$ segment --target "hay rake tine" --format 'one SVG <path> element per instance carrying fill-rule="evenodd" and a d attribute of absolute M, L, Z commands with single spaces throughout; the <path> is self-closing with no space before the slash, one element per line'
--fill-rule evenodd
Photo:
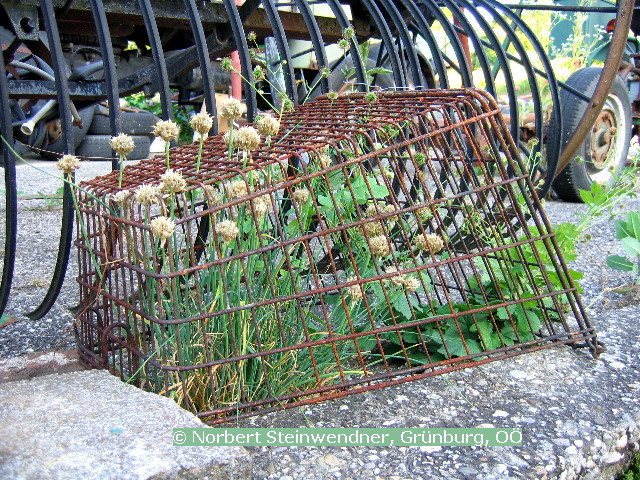
<path fill-rule="evenodd" d="M 114 136 L 121 132 L 121 114 L 119 106 L 119 94 L 116 80 L 117 76 L 115 62 L 109 29 L 103 4 L 101 0 L 90 0 L 91 8 L 93 12 L 102 55 L 105 82 L 108 104 L 110 108 L 109 120 L 112 133 Z M 119 169 L 119 163 L 112 151 L 112 158 L 111 162 L 112 170 Z"/>
<path fill-rule="evenodd" d="M 358 49 L 359 47 L 355 39 L 349 39 L 350 45 L 350 51 L 353 61 L 359 91 L 366 91 L 366 85 L 367 79 L 365 70 L 361 62 L 357 61 L 359 57 Z M 343 30 L 350 26 L 350 22 L 342 6 L 338 0 L 328 0 L 326 1 Z"/>
<path fill-rule="evenodd" d="M 327 56 L 325 47 L 319 27 L 315 17 L 312 12 L 308 2 L 305 0 L 295 0 L 295 3 L 303 17 L 309 33 L 318 65 L 320 69 L 329 67 L 329 62 Z M 328 79 L 323 75 L 321 75 L 320 84 L 320 91 L 323 95 L 329 92 Z"/>
<path fill-rule="evenodd" d="M 17 193 L 16 178 L 15 157 L 9 146 L 14 144 L 10 112 L 8 108 L 2 108 L 0 114 L 0 133 L 4 142 L 0 146 L 3 156 L 5 195 L 5 215 L 4 252 L 2 276 L 0 283 L 0 316 L 4 311 L 7 305 L 12 284 L 15 262 L 17 231 Z M 8 99 L 8 82 L 5 73 L 5 63 L 4 56 L 0 53 L 0 68 L 3 73 L 0 77 L 0 100 Z"/>
<path fill-rule="evenodd" d="M 246 94 L 245 100 L 247 108 L 247 117 L 248 121 L 252 122 L 257 114 L 257 106 L 256 91 L 252 88 L 251 83 L 254 79 L 246 36 L 245 36 L 240 13 L 233 0 L 223 0 L 224 6 L 228 16 L 233 38 L 235 45 L 238 49 L 243 77 L 242 83 Z M 247 2 L 242 6 L 247 8 L 242 11 L 248 16 L 253 10 L 253 6 L 256 2 Z"/>
<path fill-rule="evenodd" d="M 171 99 L 171 95 L 169 89 L 169 79 L 166 64 L 164 60 L 164 53 L 154 13 L 149 0 L 139 0 L 139 4 L 141 11 L 151 49 L 154 63 L 157 69 L 157 81 L 163 120 L 173 120 L 173 113 Z"/>
<path fill-rule="evenodd" d="M 71 104 L 61 45 L 53 6 L 51 0 L 42 0 L 41 5 L 41 10 L 47 33 L 55 77 L 55 82 L 58 93 L 58 104 L 62 126 L 62 134 L 66 153 L 74 154 L 73 136 L 71 130 L 73 123 L 71 112 Z M 50 285 L 40 305 L 34 310 L 24 315 L 33 320 L 42 318 L 52 307 L 60 292 L 65 276 L 70 255 L 73 232 L 73 193 L 69 184 L 65 182 L 63 189 L 63 199 L 61 229 L 56 262 Z"/>
<path fill-rule="evenodd" d="M 413 17 L 412 20 L 417 23 L 418 31 L 429 45 L 429 48 L 433 55 L 433 58 L 438 75 L 440 84 L 440 88 L 446 89 L 450 88 L 443 57 L 441 50 L 438 46 L 430 26 L 429 25 L 421 11 L 413 0 L 402 0 L 403 4 Z"/>
<path fill-rule="evenodd" d="M 290 98 L 294 105 L 298 105 L 299 101 L 295 81 L 295 76 L 289 47 L 283 26 L 275 4 L 273 0 L 263 0 L 262 4 L 271 24 L 273 32 L 280 58 L 280 65 L 283 71 L 286 95 Z M 269 64 L 268 68 L 272 68 Z"/>
<path fill-rule="evenodd" d="M 213 72 L 208 52 L 206 48 L 207 44 L 201 20 L 194 0 L 184 0 L 187 10 L 191 27 L 192 27 L 195 42 L 198 53 L 200 67 L 203 78 L 204 95 L 207 111 L 211 113 L 214 118 L 217 116 L 217 112 L 215 96 L 213 89 Z M 210 133 L 216 134 L 218 130 L 217 125 L 215 121 Z"/>

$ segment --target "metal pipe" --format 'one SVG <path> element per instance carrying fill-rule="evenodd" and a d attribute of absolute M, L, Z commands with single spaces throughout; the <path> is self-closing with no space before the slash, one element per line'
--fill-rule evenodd
<path fill-rule="evenodd" d="M 21 125 L 20 129 L 22 133 L 26 135 L 30 135 L 33 133 L 35 125 L 48 113 L 49 113 L 54 106 L 58 104 L 57 100 L 52 100 L 47 101 L 47 102 L 34 116 L 27 120 Z"/>

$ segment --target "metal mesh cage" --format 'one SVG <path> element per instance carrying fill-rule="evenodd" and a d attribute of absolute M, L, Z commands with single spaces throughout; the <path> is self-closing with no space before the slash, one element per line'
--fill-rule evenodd
<path fill-rule="evenodd" d="M 387 386 L 560 344 L 587 346 L 597 354 L 596 339 L 523 164 L 493 99 L 480 90 L 446 90 L 323 97 L 282 117 L 279 131 L 252 146 L 252 133 L 242 129 L 206 140 L 200 161 L 197 144 L 172 150 L 169 175 L 163 156 L 126 167 L 120 188 L 117 171 L 85 183 L 77 193 L 81 308 L 76 327 L 81 358 L 91 366 L 107 369 L 143 388 L 172 397 L 210 423 L 224 421 L 225 415 L 244 416 Z"/>

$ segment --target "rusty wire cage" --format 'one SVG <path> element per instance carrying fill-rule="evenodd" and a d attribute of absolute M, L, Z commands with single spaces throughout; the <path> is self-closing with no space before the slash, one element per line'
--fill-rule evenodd
<path fill-rule="evenodd" d="M 143 388 L 172 397 L 210 423 L 288 407 L 417 379 L 560 344 L 586 346 L 597 354 L 597 340 L 527 174 L 526 161 L 520 158 L 493 99 L 477 89 L 358 94 L 320 99 L 282 117 L 278 134 L 261 138 L 258 147 L 240 130 L 207 139 L 199 161 L 197 144 L 172 150 L 169 161 L 173 174 L 166 175 L 166 159 L 160 156 L 126 168 L 120 188 L 117 171 L 84 183 L 78 194 L 78 239 L 81 303 L 76 329 L 81 358 L 89 365 L 107 369 Z"/>

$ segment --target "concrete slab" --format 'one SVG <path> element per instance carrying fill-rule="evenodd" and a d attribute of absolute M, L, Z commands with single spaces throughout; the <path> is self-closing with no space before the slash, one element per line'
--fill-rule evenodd
<path fill-rule="evenodd" d="M 200 427 L 204 425 L 193 415 L 182 409 L 170 399 L 146 392 L 122 382 L 105 371 L 92 370 L 44 376 L 29 380 L 11 382 L 0 385 L 0 477 L 4 480 L 87 480 L 153 480 L 176 479 L 185 480 L 206 479 L 213 480 L 250 478 L 251 463 L 246 450 L 240 447 L 172 447 L 172 428 L 177 427 Z"/>

